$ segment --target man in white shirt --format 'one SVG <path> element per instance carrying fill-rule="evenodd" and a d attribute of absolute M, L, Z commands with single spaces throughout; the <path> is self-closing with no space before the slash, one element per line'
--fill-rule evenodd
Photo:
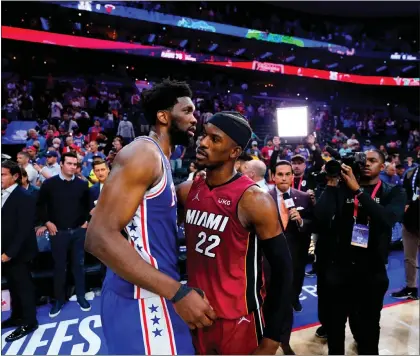
<path fill-rule="evenodd" d="M 58 153 L 55 151 L 47 151 L 46 156 L 46 165 L 42 168 L 36 164 L 35 163 L 34 168 L 38 171 L 39 175 L 39 182 L 42 183 L 47 179 L 59 174 L 61 170 L 59 164 L 57 163 L 58 157 Z"/>
<path fill-rule="evenodd" d="M 266 192 L 268 192 L 270 189 L 264 177 L 265 177 L 267 169 L 267 168 L 264 162 L 259 160 L 250 160 L 252 161 L 247 161 L 244 165 L 242 169 L 242 173 L 247 176 L 255 182 L 260 188 Z"/>
<path fill-rule="evenodd" d="M 31 185 L 36 185 L 37 180 L 38 176 L 38 172 L 36 170 L 30 162 L 30 157 L 28 153 L 22 151 L 17 154 L 17 162 L 21 168 L 24 168 L 28 174 L 28 179 Z"/>

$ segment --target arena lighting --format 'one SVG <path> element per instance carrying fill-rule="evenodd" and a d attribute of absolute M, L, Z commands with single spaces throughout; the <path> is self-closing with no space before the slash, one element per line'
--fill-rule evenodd
<path fill-rule="evenodd" d="M 308 133 L 308 109 L 305 105 L 305 107 L 300 107 L 278 108 L 276 109 L 278 136 L 282 138 L 297 138 L 306 137 Z"/>
<path fill-rule="evenodd" d="M 357 75 L 339 72 L 300 67 L 289 65 L 256 61 L 242 61 L 238 59 L 219 56 L 192 53 L 184 56 L 170 58 L 183 61 L 193 57 L 197 63 L 225 67 L 273 73 L 276 74 L 297 76 L 350 83 L 355 84 L 392 86 L 420 86 L 419 78 L 411 78 Z M 48 32 L 18 28 L 6 26 L 1 26 L 1 37 L 5 39 L 29 42 L 94 50 L 104 50 L 125 53 L 142 56 L 149 56 L 156 57 L 156 52 L 160 58 L 163 52 L 171 49 L 161 46 L 147 46 L 136 43 L 131 43 L 96 39 L 78 36 L 66 35 Z"/>
<path fill-rule="evenodd" d="M 338 65 L 338 63 L 332 63 L 332 64 L 325 66 L 329 69 L 332 69 L 337 67 Z"/>
<path fill-rule="evenodd" d="M 269 57 L 273 54 L 270 52 L 266 52 L 260 56 L 260 59 L 264 59 Z"/>
<path fill-rule="evenodd" d="M 237 50 L 235 53 L 236 56 L 242 55 L 246 50 L 245 48 L 240 48 L 242 49 Z"/>
<path fill-rule="evenodd" d="M 319 59 L 314 59 L 311 61 L 313 65 L 314 64 L 321 62 L 320 61 Z"/>
<path fill-rule="evenodd" d="M 217 49 L 219 45 L 215 43 L 211 45 L 210 45 L 208 49 L 208 51 L 212 52 L 216 49 Z"/>
<path fill-rule="evenodd" d="M 382 66 L 376 69 L 377 74 L 378 73 L 383 71 L 388 67 L 386 66 Z"/>
<path fill-rule="evenodd" d="M 296 57 L 292 55 L 292 56 L 287 57 L 285 60 L 286 64 L 287 63 L 294 61 Z"/>

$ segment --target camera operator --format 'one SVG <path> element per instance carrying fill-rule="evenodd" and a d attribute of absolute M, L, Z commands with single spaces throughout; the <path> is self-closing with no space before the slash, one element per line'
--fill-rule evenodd
<path fill-rule="evenodd" d="M 403 217 L 406 198 L 405 189 L 382 182 L 379 178 L 380 172 L 384 169 L 385 157 L 379 150 L 371 150 L 365 154 L 355 153 L 364 159 L 355 159 L 351 167 L 342 163 L 339 176 L 327 175 L 327 187 L 315 205 L 314 214 L 319 226 L 325 226 L 324 231 L 319 237 L 324 247 L 323 258 L 326 264 L 325 279 L 327 292 L 324 296 L 327 300 L 325 304 L 328 308 L 326 328 L 328 338 L 329 354 L 345 354 L 345 328 L 348 315 L 353 335 L 358 345 L 359 354 L 378 354 L 378 347 L 380 332 L 380 318 L 384 296 L 389 284 L 386 268 L 392 226 Z M 352 171 L 360 171 L 360 183 Z"/>

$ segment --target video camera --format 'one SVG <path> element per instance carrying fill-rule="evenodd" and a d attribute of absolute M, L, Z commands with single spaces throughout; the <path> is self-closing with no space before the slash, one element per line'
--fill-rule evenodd
<path fill-rule="evenodd" d="M 337 151 L 330 147 L 326 147 L 327 152 L 335 159 L 331 160 L 325 164 L 325 168 L 326 176 L 332 178 L 340 177 L 341 169 L 342 171 L 341 165 L 344 164 L 351 168 L 356 179 L 360 178 L 362 171 L 366 165 L 366 154 L 363 152 L 353 152 L 341 157 Z"/>

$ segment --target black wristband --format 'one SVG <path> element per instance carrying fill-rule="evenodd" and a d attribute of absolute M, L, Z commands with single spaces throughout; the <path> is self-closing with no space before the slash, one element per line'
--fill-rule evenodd
<path fill-rule="evenodd" d="M 172 303 L 175 303 L 179 301 L 185 297 L 190 291 L 194 289 L 200 296 L 204 298 L 204 293 L 201 289 L 197 288 L 193 288 L 189 287 L 186 285 L 182 284 L 178 290 L 175 295 L 171 300 Z"/>

